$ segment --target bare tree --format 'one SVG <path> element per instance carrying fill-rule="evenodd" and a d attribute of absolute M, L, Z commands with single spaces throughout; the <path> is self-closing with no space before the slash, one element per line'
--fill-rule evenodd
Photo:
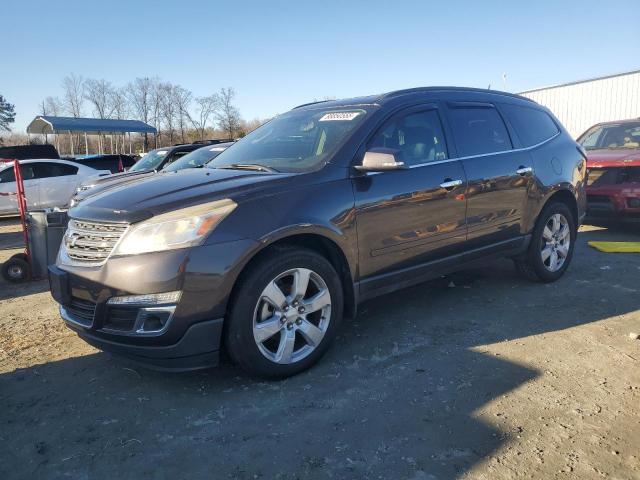
<path fill-rule="evenodd" d="M 42 107 L 42 115 L 59 116 L 63 113 L 63 104 L 61 100 L 57 97 L 48 96 L 44 99 Z"/>
<path fill-rule="evenodd" d="M 181 86 L 162 81 L 157 77 L 147 77 L 137 78 L 124 88 L 118 88 L 105 79 L 84 79 L 81 75 L 72 74 L 65 77 L 62 83 L 64 94 L 61 100 L 56 97 L 46 97 L 39 108 L 42 114 L 59 116 L 65 114 L 75 117 L 81 117 L 87 103 L 91 105 L 92 113 L 98 118 L 122 118 L 132 117 L 154 126 L 157 130 L 155 137 L 157 146 L 167 142 L 172 143 L 176 141 L 187 142 L 195 138 L 203 140 L 209 135 L 223 135 L 234 138 L 244 135 L 260 123 L 257 119 L 246 123 L 233 103 L 237 92 L 231 87 L 223 88 L 217 93 L 195 98 L 190 91 Z M 115 141 L 115 150 L 124 145 L 124 138 L 111 136 Z M 143 149 L 148 151 L 150 142 L 145 132 Z M 75 134 L 76 142 L 80 140 L 79 134 Z"/>
<path fill-rule="evenodd" d="M 84 97 L 93 107 L 93 114 L 101 119 L 110 118 L 113 112 L 111 100 L 114 89 L 110 82 L 103 79 L 98 80 L 92 79 L 86 79 L 84 83 Z M 99 133 L 99 149 L 103 152 L 103 142 L 106 135 Z M 110 135 L 111 147 L 110 153 L 113 153 L 113 137 Z M 86 132 L 85 134 L 85 142 L 86 140 Z"/>
<path fill-rule="evenodd" d="M 240 121 L 241 121 L 239 111 L 232 103 L 236 93 L 232 87 L 225 88 L 221 88 L 219 95 L 220 101 L 220 107 L 219 111 L 216 115 L 218 122 L 220 128 L 225 131 L 228 136 L 228 138 L 233 139 L 235 134 L 239 132 L 241 126 Z"/>
<path fill-rule="evenodd" d="M 209 96 L 196 98 L 197 108 L 197 117 L 191 121 L 199 133 L 200 140 L 204 140 L 207 125 L 212 116 L 216 113 L 220 106 L 220 99 L 217 94 L 214 94 Z"/>
<path fill-rule="evenodd" d="M 130 112 L 129 103 L 127 97 L 127 92 L 125 88 L 118 88 L 112 90 L 109 100 L 113 114 L 111 115 L 117 119 L 126 119 Z M 123 135 L 115 135 L 116 148 L 116 152 L 120 151 L 124 153 L 126 133 L 121 134 Z M 119 150 L 119 144 L 121 148 Z"/>
<path fill-rule="evenodd" d="M 84 84 L 84 98 L 94 107 L 94 115 L 101 119 L 110 118 L 113 112 L 112 97 L 114 90 L 114 88 L 111 83 L 103 79 L 98 80 L 92 79 L 87 79 Z"/>
<path fill-rule="evenodd" d="M 167 130 L 169 137 L 169 145 L 173 144 L 174 127 L 177 117 L 178 110 L 174 102 L 174 92 L 175 86 L 168 82 L 159 85 L 158 93 L 160 97 L 160 101 L 161 115 Z"/>
<path fill-rule="evenodd" d="M 63 79 L 64 99 L 64 106 L 67 113 L 73 117 L 81 117 L 84 103 L 84 81 L 82 76 L 72 73 L 71 75 L 67 76 Z M 74 142 L 79 148 L 80 138 L 79 133 L 75 135 L 75 143 L 70 132 L 69 136 L 70 142 L 70 153 L 73 155 L 75 151 Z"/>
<path fill-rule="evenodd" d="M 147 124 L 151 122 L 153 111 L 153 104 L 155 85 L 158 80 L 147 77 L 142 78 L 136 78 L 134 82 L 130 83 L 127 87 L 127 91 L 129 100 L 132 104 L 137 115 L 137 118 Z M 144 150 L 148 151 L 149 147 L 148 140 L 148 134 L 144 133 Z"/>
<path fill-rule="evenodd" d="M 72 73 L 71 75 L 67 76 L 63 79 L 64 99 L 64 107 L 67 113 L 74 117 L 80 117 L 82 113 L 84 101 L 84 82 L 83 77 Z"/>
<path fill-rule="evenodd" d="M 177 116 L 178 126 L 180 130 L 181 140 L 182 143 L 186 143 L 186 132 L 188 123 L 191 123 L 191 117 L 189 113 L 189 109 L 192 99 L 192 93 L 189 91 L 178 85 L 174 85 L 172 92 L 173 100 L 177 110 Z"/>
<path fill-rule="evenodd" d="M 40 114 L 47 116 L 59 116 L 63 110 L 63 106 L 61 101 L 58 97 L 54 97 L 48 96 L 41 102 L 40 109 Z M 54 143 L 57 149 L 59 148 L 58 137 L 56 134 L 54 137 Z M 48 143 L 48 136 L 49 135 L 45 134 L 45 142 Z"/>
<path fill-rule="evenodd" d="M 152 117 L 152 121 L 154 126 L 157 130 L 156 137 L 156 148 L 158 145 L 158 140 L 161 139 L 161 128 L 162 106 L 162 94 L 163 96 L 162 86 L 161 82 L 155 80 L 153 83 L 151 93 Z"/>
<path fill-rule="evenodd" d="M 109 99 L 110 109 L 112 113 L 111 116 L 117 119 L 123 119 L 127 118 L 130 114 L 130 104 L 129 104 L 127 92 L 125 88 L 114 88 L 111 93 Z"/>

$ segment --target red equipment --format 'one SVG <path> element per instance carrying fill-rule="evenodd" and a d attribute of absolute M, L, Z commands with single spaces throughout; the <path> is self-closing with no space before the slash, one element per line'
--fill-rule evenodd
<path fill-rule="evenodd" d="M 13 160 L 14 164 L 14 173 L 16 185 L 16 190 L 17 200 L 21 221 L 25 246 L 24 253 L 15 254 L 6 261 L 2 266 L 2 275 L 7 281 L 14 282 L 21 282 L 29 279 L 31 270 L 31 253 L 29 247 L 29 237 L 26 219 L 27 206 L 23 180 L 19 160 Z"/>

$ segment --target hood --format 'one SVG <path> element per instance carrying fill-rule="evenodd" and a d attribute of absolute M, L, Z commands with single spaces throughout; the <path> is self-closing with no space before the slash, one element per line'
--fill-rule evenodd
<path fill-rule="evenodd" d="M 135 223 L 165 212 L 223 198 L 230 198 L 239 203 L 239 198 L 247 194 L 262 191 L 295 174 L 267 173 L 255 171 L 205 168 L 203 169 L 187 169 L 174 172 L 160 172 L 132 182 L 124 182 L 90 197 L 69 211 L 70 217 L 98 221 Z"/>
<path fill-rule="evenodd" d="M 92 185 L 97 185 L 109 184 L 112 182 L 116 182 L 121 181 L 125 179 L 138 178 L 142 175 L 144 175 L 155 172 L 152 169 L 151 171 L 133 171 L 123 172 L 112 174 L 105 176 L 93 176 L 83 181 L 81 185 L 85 186 Z"/>
<path fill-rule="evenodd" d="M 640 149 L 596 149 L 596 150 L 587 150 L 587 168 L 598 168 L 636 166 L 640 166 Z"/>
<path fill-rule="evenodd" d="M 149 176 L 156 174 L 156 172 L 152 170 L 151 171 L 131 172 L 125 172 L 99 177 L 93 177 L 81 183 L 81 187 L 91 186 L 90 189 L 78 192 L 73 196 L 74 200 L 78 203 L 103 192 L 124 184 L 128 184 Z"/>

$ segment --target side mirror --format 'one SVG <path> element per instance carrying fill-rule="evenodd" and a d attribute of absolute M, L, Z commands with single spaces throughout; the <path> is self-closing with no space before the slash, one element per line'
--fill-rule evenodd
<path fill-rule="evenodd" d="M 402 152 L 396 149 L 382 148 L 373 148 L 365 153 L 362 163 L 362 165 L 355 166 L 355 170 L 366 172 L 376 172 L 393 170 L 406 169 L 405 164 L 402 160 Z"/>

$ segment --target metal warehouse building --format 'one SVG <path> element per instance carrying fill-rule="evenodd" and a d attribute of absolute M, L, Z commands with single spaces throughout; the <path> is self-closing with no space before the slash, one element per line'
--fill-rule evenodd
<path fill-rule="evenodd" d="M 640 118 L 640 70 L 628 72 L 525 91 L 520 94 L 533 100 L 549 108 L 558 118 L 574 138 L 581 134 L 592 125 L 600 122 L 636 118 Z"/>

